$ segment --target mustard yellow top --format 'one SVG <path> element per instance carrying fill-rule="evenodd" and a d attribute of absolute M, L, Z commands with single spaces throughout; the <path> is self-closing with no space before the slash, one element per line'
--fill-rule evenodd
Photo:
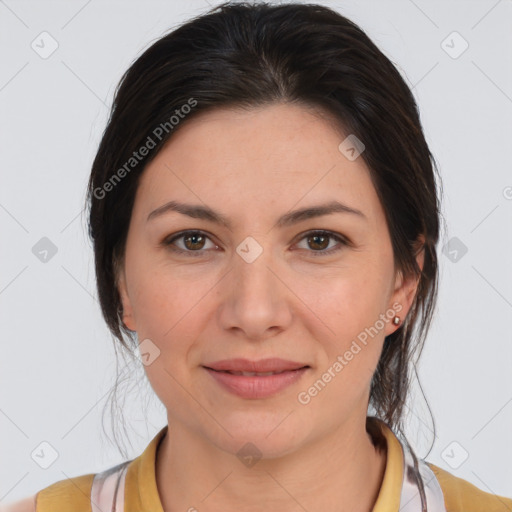
<path fill-rule="evenodd" d="M 169 426 L 164 426 L 152 440 L 141 455 L 130 462 L 126 475 L 125 490 L 125 512 L 164 512 L 161 503 L 156 483 L 155 470 L 156 451 L 159 443 L 167 432 Z M 472 484 L 432 464 L 428 463 L 438 480 L 443 492 L 447 512 L 512 512 L 512 499 L 485 492 Z M 39 491 L 36 496 L 36 512 L 91 512 L 90 496 L 92 483 L 95 474 L 89 474 L 59 481 Z M 388 426 L 383 422 L 379 422 L 387 447 L 387 462 L 381 488 L 372 512 L 398 512 L 403 478 L 403 452 L 399 440 Z"/>

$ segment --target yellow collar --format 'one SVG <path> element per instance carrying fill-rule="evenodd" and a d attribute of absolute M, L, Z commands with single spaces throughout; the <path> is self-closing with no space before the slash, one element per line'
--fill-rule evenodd
<path fill-rule="evenodd" d="M 156 452 L 159 443 L 167 432 L 169 425 L 165 425 L 155 436 L 141 455 L 133 460 L 129 465 L 126 476 L 125 501 L 126 512 L 138 512 L 143 509 L 153 512 L 164 512 L 157 489 L 155 468 Z M 374 507 L 372 512 L 383 512 L 398 511 L 400 502 L 403 474 L 403 453 L 401 444 L 388 425 L 379 419 L 378 423 L 381 427 L 381 431 L 385 438 L 387 450 L 385 471 L 381 487 Z"/>

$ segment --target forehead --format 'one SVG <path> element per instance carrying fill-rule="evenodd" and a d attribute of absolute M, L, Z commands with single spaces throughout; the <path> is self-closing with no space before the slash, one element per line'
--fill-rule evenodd
<path fill-rule="evenodd" d="M 308 107 L 288 104 L 277 104 L 248 110 L 218 109 L 197 114 L 178 128 L 169 141 L 145 170 L 139 184 L 136 206 L 143 215 L 171 200 L 186 201 L 206 204 L 216 210 L 237 214 L 239 218 L 257 211 L 281 213 L 285 210 L 336 200 L 363 211 L 370 219 L 383 213 L 366 165 L 361 157 L 351 161 L 337 148 L 347 135 L 333 122 L 332 117 Z"/>

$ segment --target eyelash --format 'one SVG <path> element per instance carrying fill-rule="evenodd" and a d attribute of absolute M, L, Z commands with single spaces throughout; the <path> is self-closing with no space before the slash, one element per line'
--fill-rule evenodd
<path fill-rule="evenodd" d="M 320 256 L 330 255 L 341 250 L 345 246 L 350 245 L 347 239 L 330 231 L 320 230 L 314 230 L 305 233 L 299 241 L 299 242 L 306 238 L 313 236 L 326 236 L 337 241 L 342 246 L 332 249 L 326 250 L 310 251 L 315 257 Z M 196 235 L 198 234 L 204 236 L 213 242 L 206 232 L 195 230 L 191 230 L 179 233 L 169 238 L 164 239 L 162 244 L 167 247 L 173 252 L 183 254 L 187 254 L 187 256 L 195 257 L 203 255 L 205 250 L 202 249 L 195 251 L 179 249 L 171 246 L 175 241 L 183 238 L 189 235 Z"/>

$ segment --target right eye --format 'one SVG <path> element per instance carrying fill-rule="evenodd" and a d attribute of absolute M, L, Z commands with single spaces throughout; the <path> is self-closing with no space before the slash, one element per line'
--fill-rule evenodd
<path fill-rule="evenodd" d="M 182 254 L 186 254 L 194 257 L 203 255 L 206 239 L 211 241 L 210 237 L 203 232 L 194 230 L 195 231 L 186 231 L 169 236 L 163 241 L 163 245 L 167 246 L 172 251 Z M 176 241 L 183 241 L 183 248 L 177 248 L 175 244 Z M 218 248 L 218 246 L 212 242 L 213 246 Z"/>

